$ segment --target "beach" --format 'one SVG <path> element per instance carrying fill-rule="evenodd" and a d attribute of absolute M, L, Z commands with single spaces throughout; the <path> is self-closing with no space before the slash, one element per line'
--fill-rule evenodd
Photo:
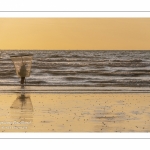
<path fill-rule="evenodd" d="M 134 51 L 118 50 L 83 50 L 79 51 L 75 50 L 70 51 L 62 50 L 19 50 L 9 50 L 5 51 L 1 51 L 0 65 L 1 69 L 0 74 L 0 131 L 3 132 L 149 132 L 150 112 L 150 82 L 149 78 L 150 72 L 150 63 L 149 59 L 150 55 L 150 50 L 145 51 L 139 50 Z M 20 78 L 17 77 L 15 68 L 9 56 L 18 55 L 23 55 L 28 54 L 33 56 L 32 64 L 31 71 L 30 77 L 26 77 L 26 81 L 23 87 L 20 84 Z"/>
<path fill-rule="evenodd" d="M 150 120 L 150 93 L 99 93 L 90 93 L 60 92 L 50 92 L 48 93 L 0 93 L 0 131 L 3 132 L 149 132 L 150 130 L 149 126 Z"/>

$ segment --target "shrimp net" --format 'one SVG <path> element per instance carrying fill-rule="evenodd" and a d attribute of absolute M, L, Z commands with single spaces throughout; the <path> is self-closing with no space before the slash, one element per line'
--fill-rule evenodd
<path fill-rule="evenodd" d="M 10 57 L 13 62 L 15 67 L 16 73 L 19 77 L 29 77 L 30 75 L 31 70 L 32 60 L 33 55 L 25 55 L 21 56 L 12 56 Z"/>

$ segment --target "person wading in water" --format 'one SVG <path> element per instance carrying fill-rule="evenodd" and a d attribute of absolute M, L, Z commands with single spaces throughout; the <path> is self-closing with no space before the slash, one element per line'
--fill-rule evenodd
<path fill-rule="evenodd" d="M 21 84 L 24 84 L 25 83 L 25 79 L 27 71 L 26 68 L 25 64 L 22 64 L 20 70 L 21 71 L 17 73 L 21 76 Z"/>
<path fill-rule="evenodd" d="M 33 55 L 25 55 L 19 54 L 21 55 L 11 56 L 10 57 L 11 59 L 14 64 L 14 65 L 16 72 L 17 76 L 22 79 L 21 80 L 20 82 L 23 87 L 25 83 L 26 85 L 26 77 L 29 77 L 30 75 L 31 67 L 32 63 L 32 59 Z"/>

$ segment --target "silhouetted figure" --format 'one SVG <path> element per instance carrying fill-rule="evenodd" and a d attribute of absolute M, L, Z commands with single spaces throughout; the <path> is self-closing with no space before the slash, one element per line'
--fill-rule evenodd
<path fill-rule="evenodd" d="M 18 73 L 21 77 L 21 84 L 24 84 L 25 82 L 25 78 L 27 74 L 27 72 L 25 64 L 22 64 L 22 65 L 19 72 Z"/>

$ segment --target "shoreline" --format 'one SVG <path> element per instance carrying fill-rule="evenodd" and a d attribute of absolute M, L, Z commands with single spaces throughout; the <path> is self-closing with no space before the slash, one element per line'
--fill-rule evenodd
<path fill-rule="evenodd" d="M 29 93 L 150 93 L 150 87 L 89 87 L 73 86 L 75 87 L 69 86 L 23 86 L 25 87 L 17 86 L 0 86 L 0 93 L 18 93 L 22 92 Z"/>

